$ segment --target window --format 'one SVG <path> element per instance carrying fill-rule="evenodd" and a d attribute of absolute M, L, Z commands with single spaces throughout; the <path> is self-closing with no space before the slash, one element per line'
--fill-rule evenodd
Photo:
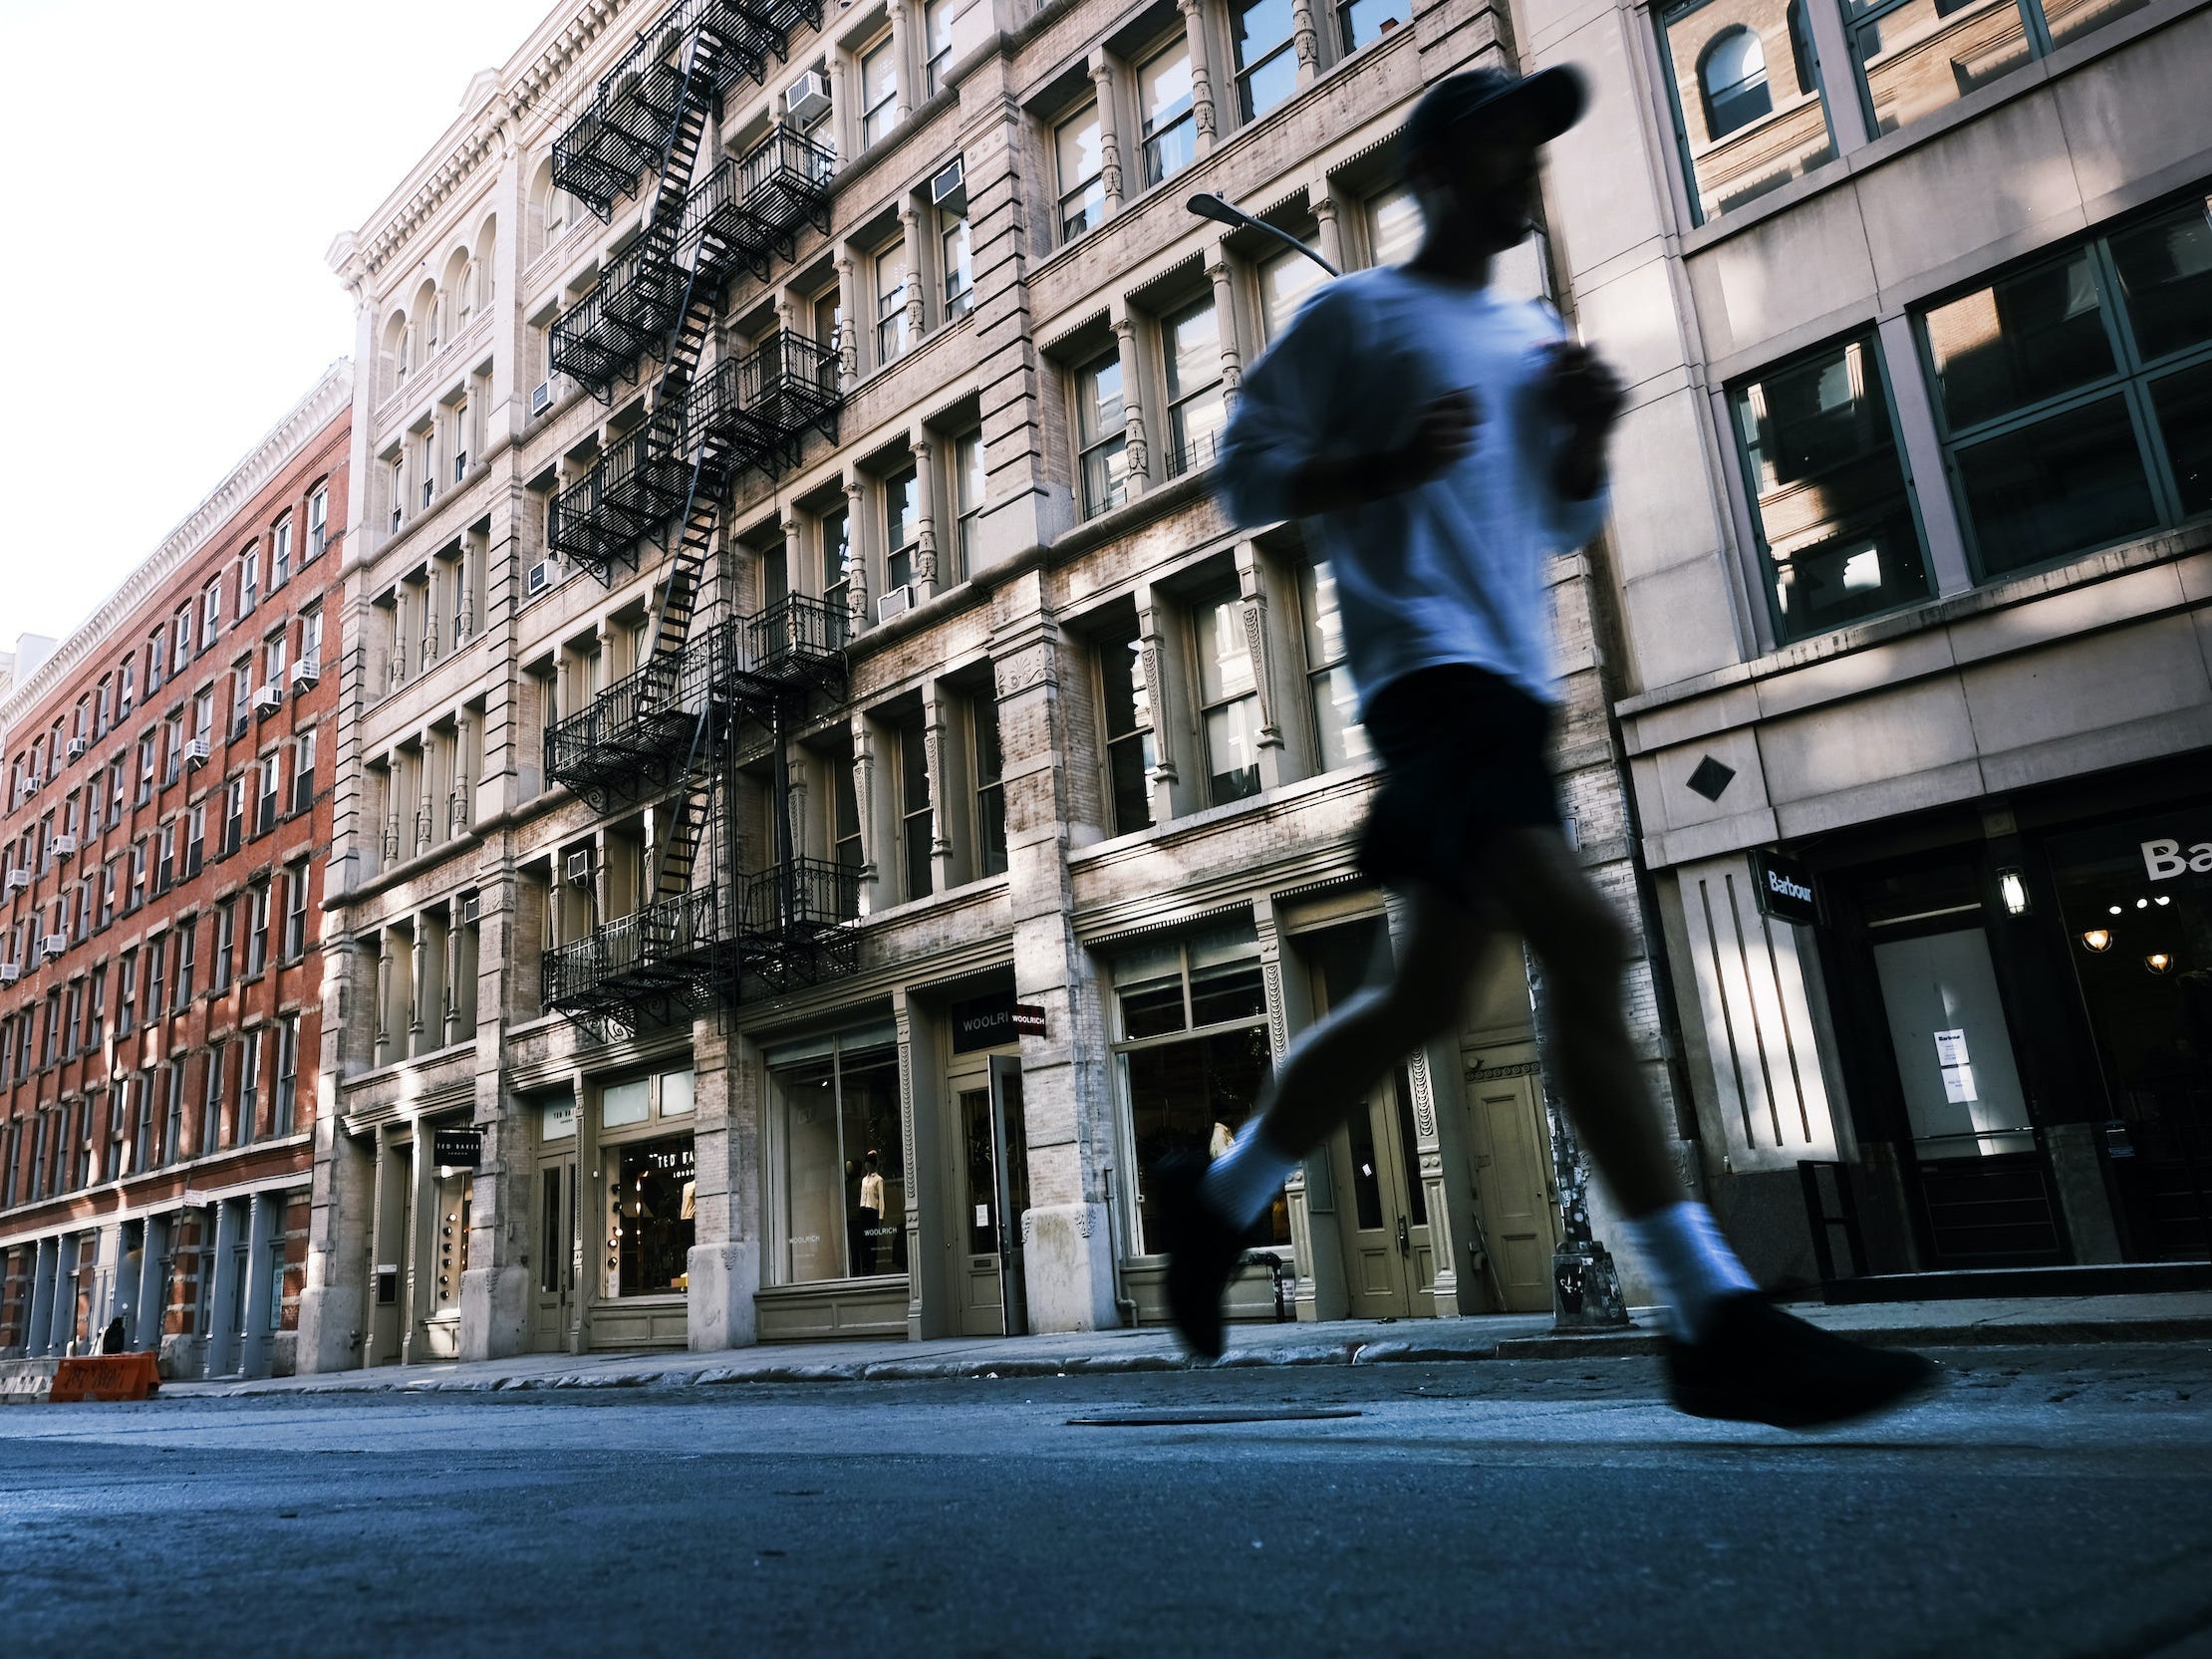
<path fill-rule="evenodd" d="M 1365 758 L 1371 751 L 1358 717 L 1357 691 L 1349 674 L 1335 581 L 1326 561 L 1315 561 L 1299 568 L 1299 585 L 1306 668 L 1319 770 L 1332 770 Z"/>
<path fill-rule="evenodd" d="M 1290 324 L 1305 299 L 1327 280 L 1325 273 L 1312 259 L 1288 250 L 1262 261 L 1258 268 L 1263 323 L 1267 340 L 1272 341 Z"/>
<path fill-rule="evenodd" d="M 141 837 L 132 844 L 129 854 L 130 866 L 129 877 L 130 883 L 126 900 L 126 914 L 135 914 L 145 902 L 148 865 L 148 846 L 146 838 Z"/>
<path fill-rule="evenodd" d="M 1297 57 L 1293 49 L 1292 5 L 1289 0 L 1233 0 L 1231 26 L 1242 120 L 1252 122 L 1287 100 L 1296 90 Z"/>
<path fill-rule="evenodd" d="M 272 591 L 285 585 L 289 578 L 291 561 L 293 524 L 290 513 L 286 513 L 278 519 L 272 531 L 270 586 Z"/>
<path fill-rule="evenodd" d="M 180 715 L 166 721 L 163 727 L 162 787 L 166 787 L 175 783 L 180 775 L 184 737 L 183 722 Z"/>
<path fill-rule="evenodd" d="M 2024 0 L 1966 5 L 1962 0 L 1844 0 L 1844 13 L 1862 100 L 1876 134 L 1886 134 L 1951 104 L 2002 75 L 2101 25 L 2138 9 L 2146 0 Z"/>
<path fill-rule="evenodd" d="M 1245 1122 L 1269 1073 L 1262 974 L 1254 936 L 1248 924 L 1117 957 L 1110 966 L 1116 1020 L 1114 1049 L 1138 1176 L 1136 1248 L 1147 1254 L 1162 1249 L 1151 1179 L 1163 1156 L 1180 1153 L 1203 1156 Z M 1262 1224 L 1272 1244 L 1288 1244 L 1287 1203 L 1278 1195 Z"/>
<path fill-rule="evenodd" d="M 984 500 L 987 478 L 985 470 L 982 434 L 979 428 L 963 434 L 955 441 L 954 462 L 958 529 L 957 542 L 962 572 L 972 571 L 976 557 L 980 515 Z"/>
<path fill-rule="evenodd" d="M 1127 499 L 1127 470 L 1122 369 L 1118 353 L 1108 352 L 1079 369 L 1076 374 L 1076 426 L 1080 457 L 1082 504 L 1085 516 L 1095 515 L 1122 504 Z"/>
<path fill-rule="evenodd" d="M 298 661 L 319 670 L 322 659 L 324 624 L 323 614 L 319 606 L 302 613 L 300 625 L 300 646 Z"/>
<path fill-rule="evenodd" d="M 138 958 L 136 952 L 126 953 L 119 959 L 117 1007 L 115 1025 L 116 1035 L 120 1038 L 129 1034 L 134 1027 L 136 1015 Z"/>
<path fill-rule="evenodd" d="M 319 484 L 311 494 L 308 504 L 307 540 L 302 553 L 302 563 L 310 562 L 324 551 L 328 544 L 329 492 L 327 484 Z"/>
<path fill-rule="evenodd" d="M 249 544 L 239 557 L 238 619 L 242 621 L 253 614 L 258 604 L 258 580 L 259 552 L 257 544 Z"/>
<path fill-rule="evenodd" d="M 1983 577 L 2005 574 L 2212 510 L 2212 198 L 2198 196 L 1934 307 L 1921 318 L 1940 427 L 1971 549 Z"/>
<path fill-rule="evenodd" d="M 267 882 L 258 882 L 247 889 L 249 914 L 245 976 L 250 978 L 261 973 L 267 966 L 270 916 L 270 889 Z"/>
<path fill-rule="evenodd" d="M 933 893 L 932 852 L 935 826 L 925 731 L 919 715 L 898 728 L 901 835 L 903 854 L 904 897 L 912 901 Z"/>
<path fill-rule="evenodd" d="M 1004 873 L 1008 867 L 1005 796 L 997 703 L 992 689 L 986 687 L 971 702 L 972 758 L 975 795 L 975 863 L 977 876 L 986 877 Z"/>
<path fill-rule="evenodd" d="M 858 872 L 864 865 L 864 851 L 852 757 L 847 751 L 834 756 L 830 762 L 832 777 L 831 806 L 831 836 L 834 862 L 842 869 Z M 840 885 L 857 892 L 857 883 Z"/>
<path fill-rule="evenodd" d="M 965 216 L 947 217 L 941 230 L 941 253 L 943 261 L 946 300 L 944 318 L 949 323 L 967 313 L 972 306 L 973 286 L 970 233 L 968 221 Z"/>
<path fill-rule="evenodd" d="M 781 1153 L 778 1187 L 775 1277 L 790 1284 L 907 1272 L 905 1169 L 899 1109 L 896 1051 L 887 1030 L 769 1051 L 765 1058 L 773 1089 L 776 1137 Z"/>
<path fill-rule="evenodd" d="M 182 872 L 184 877 L 188 878 L 198 873 L 203 864 L 206 809 L 203 803 L 191 807 L 186 814 L 186 836 Z"/>
<path fill-rule="evenodd" d="M 240 774 L 227 780 L 224 787 L 223 829 L 219 856 L 228 856 L 238 851 L 242 838 L 245 791 L 245 778 Z"/>
<path fill-rule="evenodd" d="M 1257 759 L 1259 712 L 1254 668 L 1243 623 L 1244 603 L 1233 587 L 1200 600 L 1193 605 L 1202 728 L 1209 776 L 1209 803 L 1216 806 L 1257 794 L 1261 784 Z"/>
<path fill-rule="evenodd" d="M 1417 199 L 1409 187 L 1400 186 L 1371 198 L 1367 204 L 1368 234 L 1373 263 L 1377 265 L 1402 263 L 1413 255 L 1421 241 L 1423 226 Z"/>
<path fill-rule="evenodd" d="M 1170 316 L 1163 322 L 1170 444 L 1166 466 L 1170 476 L 1205 468 L 1214 458 L 1218 435 L 1227 418 L 1222 387 L 1222 358 L 1215 306 L 1210 298 Z"/>
<path fill-rule="evenodd" d="M 405 455 L 396 453 L 390 457 L 388 482 L 390 506 L 389 526 L 392 533 L 397 534 L 403 526 L 406 491 Z"/>
<path fill-rule="evenodd" d="M 233 980 L 235 930 L 235 900 L 223 900 L 215 909 L 213 956 L 211 967 L 211 991 L 220 992 L 229 987 Z"/>
<path fill-rule="evenodd" d="M 119 722 L 129 713 L 135 702 L 135 661 L 127 660 L 122 666 L 120 672 L 120 694 L 116 717 Z"/>
<path fill-rule="evenodd" d="M 161 1141 L 162 1162 L 169 1164 L 179 1162 L 182 1157 L 184 1076 L 182 1062 L 173 1062 L 166 1067 L 165 1096 L 165 1130 Z"/>
<path fill-rule="evenodd" d="M 847 508 L 837 507 L 824 513 L 819 522 L 823 599 L 834 611 L 842 613 L 850 603 L 850 517 Z"/>
<path fill-rule="evenodd" d="M 146 651 L 146 691 L 149 696 L 158 689 L 165 676 L 167 653 L 167 633 L 164 629 L 155 631 L 148 641 Z"/>
<path fill-rule="evenodd" d="M 153 891 L 156 895 L 167 892 L 173 883 L 175 865 L 176 833 L 177 826 L 174 819 L 157 826 L 153 875 Z"/>
<path fill-rule="evenodd" d="M 1927 573 L 1892 431 L 1875 338 L 1869 334 L 1792 361 L 1730 392 L 1760 548 L 1770 568 L 1771 605 L 1783 641 L 1801 639 L 1928 595 Z"/>
<path fill-rule="evenodd" d="M 254 836 L 266 835 L 276 826 L 281 768 L 281 755 L 276 751 L 261 757 L 258 769 L 258 784 Z"/>
<path fill-rule="evenodd" d="M 209 1045 L 203 1073 L 203 1085 L 198 1125 L 194 1143 L 196 1152 L 203 1156 L 215 1150 L 219 1134 L 223 1083 L 224 1044 L 218 1041 Z"/>
<path fill-rule="evenodd" d="M 165 962 L 170 946 L 167 936 L 154 936 L 145 946 L 143 959 L 145 975 L 143 1011 L 146 1023 L 150 1023 L 168 1011 L 164 998 Z"/>
<path fill-rule="evenodd" d="M 1147 189 L 1171 178 L 1194 160 L 1196 134 L 1192 71 L 1187 41 L 1180 41 L 1138 68 L 1138 87 L 1142 124 L 1143 178 Z"/>
<path fill-rule="evenodd" d="M 277 1044 L 272 1133 L 279 1138 L 292 1135 L 295 1124 L 295 1097 L 300 1019 L 296 1013 L 281 1016 L 277 1024 Z"/>
<path fill-rule="evenodd" d="M 248 1032 L 242 1040 L 236 1121 L 234 1139 L 236 1146 L 253 1145 L 258 1132 L 262 1040 L 260 1030 Z"/>
<path fill-rule="evenodd" d="M 192 706 L 191 730 L 193 737 L 212 742 L 214 725 L 213 712 L 214 701 L 212 685 L 201 689 L 195 695 Z"/>
<path fill-rule="evenodd" d="M 144 806 L 150 802 L 154 791 L 157 740 L 155 733 L 149 732 L 139 740 L 138 755 L 138 780 L 135 798 L 135 805 Z"/>
<path fill-rule="evenodd" d="M 104 929 L 114 922 L 118 891 L 118 869 L 116 860 L 109 860 L 103 865 L 102 880 L 100 926 Z"/>
<path fill-rule="evenodd" d="M 878 300 L 878 364 L 890 364 L 904 353 L 908 345 L 908 276 L 905 244 L 899 241 L 876 255 L 875 265 Z"/>
<path fill-rule="evenodd" d="M 1340 0 L 1337 9 L 1340 49 L 1347 56 L 1405 24 L 1410 16 L 1410 8 L 1400 0 Z"/>
<path fill-rule="evenodd" d="M 862 101 L 861 142 L 864 149 L 887 136 L 897 124 L 897 77 L 893 38 L 887 35 L 860 54 L 860 76 Z"/>
<path fill-rule="evenodd" d="M 173 1009 L 181 1012 L 190 1003 L 194 990 L 197 921 L 196 916 L 181 923 L 175 932 L 176 946 L 176 966 Z"/>
<path fill-rule="evenodd" d="M 920 526 L 918 472 L 910 466 L 884 482 L 883 495 L 886 547 L 886 591 L 910 585 L 913 581 Z"/>
<path fill-rule="evenodd" d="M 288 866 L 286 880 L 287 908 L 281 946 L 283 962 L 296 963 L 304 956 L 307 933 L 309 882 L 309 864 L 305 859 Z"/>
<path fill-rule="evenodd" d="M 204 592 L 200 625 L 200 649 L 204 651 L 212 647 L 219 635 L 222 585 L 219 577 L 208 585 Z"/>
<path fill-rule="evenodd" d="M 179 674 L 192 657 L 194 652 L 194 632 L 195 608 L 189 602 L 174 615 L 172 627 L 172 660 Z"/>
<path fill-rule="evenodd" d="M 107 991 L 107 968 L 103 966 L 95 968 L 91 975 L 84 1005 L 83 1037 L 81 1046 L 88 1050 L 97 1050 L 103 1042 L 103 1025 Z M 4 1070 L 4 1062 L 0 1062 L 0 1070 Z"/>
<path fill-rule="evenodd" d="M 1054 136 L 1059 197 L 1059 236 L 1062 243 L 1080 236 L 1102 220 L 1106 201 L 1102 173 L 1102 139 L 1098 107 L 1093 104 L 1077 115 L 1056 125 Z"/>
<path fill-rule="evenodd" d="M 1678 0 L 1660 13 L 1662 49 L 1669 66 L 1671 98 L 1695 210 L 1700 220 L 1748 202 L 1830 159 L 1834 153 L 1814 66 L 1804 0 L 1791 0 L 1784 12 L 1746 0 Z M 1770 70 L 1768 48 L 1788 46 L 1790 63 L 1787 83 Z M 1762 36 L 1780 24 L 1782 39 Z"/>
<path fill-rule="evenodd" d="M 1156 761 L 1151 707 L 1138 629 L 1134 620 L 1120 630 L 1101 636 L 1096 646 L 1100 677 L 1100 704 L 1107 756 L 1108 788 L 1113 834 L 1128 834 L 1153 824 L 1149 778 Z"/>
<path fill-rule="evenodd" d="M 286 643 L 284 635 L 281 631 L 265 640 L 263 648 L 263 686 L 282 690 L 286 664 Z"/>
<path fill-rule="evenodd" d="M 298 734 L 294 743 L 294 763 L 291 811 L 296 814 L 310 811 L 315 795 L 316 733 L 312 728 Z"/>
<path fill-rule="evenodd" d="M 934 97 L 946 88 L 946 72 L 950 69 L 954 45 L 953 26 L 958 0 L 927 0 L 924 10 L 927 59 L 925 69 L 926 97 Z"/>

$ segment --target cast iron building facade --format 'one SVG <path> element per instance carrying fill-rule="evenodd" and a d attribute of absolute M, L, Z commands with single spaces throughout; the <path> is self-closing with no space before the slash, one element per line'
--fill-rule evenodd
<path fill-rule="evenodd" d="M 2200 1258 L 2212 1247 L 2212 139 L 2200 92 L 2212 70 L 2212 12 L 2159 0 L 1632 5 L 1531 3 L 1516 10 L 1531 59 L 1590 68 L 1599 93 L 1590 119 L 1554 146 L 1547 194 L 1583 325 L 1632 382 L 1609 537 L 1624 637 L 1619 713 L 1677 986 L 1704 1171 L 1765 1278 L 1833 1271 Z M 1794 854 L 1819 909 L 1808 923 L 1764 914 L 1756 851 Z"/>
<path fill-rule="evenodd" d="M 0 1353 L 91 1352 L 119 1318 L 130 1346 L 159 1351 L 164 1376 L 262 1375 L 292 1370 L 306 1254 L 323 1006 L 322 874 L 330 827 L 332 719 L 337 703 L 335 594 L 347 500 L 353 375 L 341 361 L 104 604 L 13 688 L 0 714 L 7 735 L 4 837 L 0 855 Z"/>
<path fill-rule="evenodd" d="M 1352 840 L 1376 778 L 1350 705 L 1329 578 L 1286 526 L 1243 537 L 1213 504 L 1207 473 L 1241 375 L 1320 274 L 1279 244 L 1193 218 L 1187 196 L 1216 188 L 1352 267 L 1406 256 L 1418 221 L 1394 177 L 1394 136 L 1427 81 L 1513 51 L 1506 15 L 1478 4 L 921 4 L 812 8 L 689 3 L 565 7 L 470 93 L 463 118 L 332 260 L 359 302 L 355 516 L 347 552 L 345 716 L 331 887 L 348 950 L 332 979 L 302 1363 L 324 1368 L 525 1350 L 1104 1326 L 1162 1316 L 1145 1171 L 1170 1146 L 1217 1146 L 1243 1119 L 1270 1060 L 1386 948 L 1393 918 L 1352 869 Z M 1236 1297 L 1247 1316 L 1450 1313 L 1547 1305 L 1560 1219 L 1522 971 L 1506 956 L 1455 1037 L 1412 1057 L 1290 1187 Z M 1631 919 L 1641 904 L 1586 561 L 1553 569 L 1571 704 L 1559 754 L 1582 856 Z M 1655 973 L 1639 959 L 1629 984 L 1656 1081 L 1673 1110 Z M 1507 275 L 1525 292 L 1549 285 L 1533 244 Z"/>

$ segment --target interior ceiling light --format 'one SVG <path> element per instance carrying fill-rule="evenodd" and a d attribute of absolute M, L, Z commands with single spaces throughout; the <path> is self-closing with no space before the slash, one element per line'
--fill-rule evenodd
<path fill-rule="evenodd" d="M 2084 932 L 2081 936 L 2082 943 L 2090 952 L 2099 954 L 2109 951 L 2113 943 L 2113 935 L 2109 929 L 2095 928 Z"/>
<path fill-rule="evenodd" d="M 2169 953 L 2157 952 L 2144 957 L 2145 968 L 2154 974 L 2165 974 L 2172 966 L 2172 958 Z"/>
<path fill-rule="evenodd" d="M 1999 872 L 1999 882 L 2000 894 L 2009 915 L 2017 917 L 2026 914 L 2029 909 L 2029 898 L 2023 874 L 2018 869 L 2007 869 Z"/>
<path fill-rule="evenodd" d="M 2117 905 L 2109 906 L 2109 915 L 2118 916 L 2123 913 L 2121 906 Z"/>
<path fill-rule="evenodd" d="M 2159 895 L 2154 901 L 2158 906 L 2163 907 L 2170 905 L 2172 900 L 2170 895 Z"/>
<path fill-rule="evenodd" d="M 2138 910 L 2148 908 L 2149 902 L 2148 898 L 2139 898 L 2136 902 L 2136 907 Z"/>

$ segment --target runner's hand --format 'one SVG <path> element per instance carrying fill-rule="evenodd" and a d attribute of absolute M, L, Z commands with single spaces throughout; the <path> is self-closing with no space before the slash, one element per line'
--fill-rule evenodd
<path fill-rule="evenodd" d="M 1608 431 L 1619 415 L 1625 396 L 1619 380 L 1605 363 L 1586 347 L 1574 342 L 1559 342 L 1549 349 L 1546 393 L 1555 415 L 1587 435 Z"/>
<path fill-rule="evenodd" d="M 1423 404 L 1407 442 L 1383 456 L 1381 469 L 1391 491 L 1416 487 L 1444 474 L 1471 453 L 1482 416 L 1477 400 L 1471 393 L 1457 390 Z"/>

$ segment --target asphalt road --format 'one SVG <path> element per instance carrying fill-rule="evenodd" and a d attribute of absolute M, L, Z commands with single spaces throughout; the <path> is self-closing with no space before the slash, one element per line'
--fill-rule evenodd
<path fill-rule="evenodd" d="M 0 1410 L 0 1654 L 57 1654 L 876 1655 L 1347 1654 L 2023 1655 L 2212 1657 L 2212 1346 L 2191 1348 L 1956 1351 L 1941 1395 L 1882 1423 L 1810 1437 L 1690 1421 L 1665 1410 L 1649 1360 L 1413 1365 L 884 1384 L 768 1385 L 542 1395 L 224 1400 Z M 1071 1418 L 1210 1414 L 1266 1421 L 1078 1425 Z"/>

